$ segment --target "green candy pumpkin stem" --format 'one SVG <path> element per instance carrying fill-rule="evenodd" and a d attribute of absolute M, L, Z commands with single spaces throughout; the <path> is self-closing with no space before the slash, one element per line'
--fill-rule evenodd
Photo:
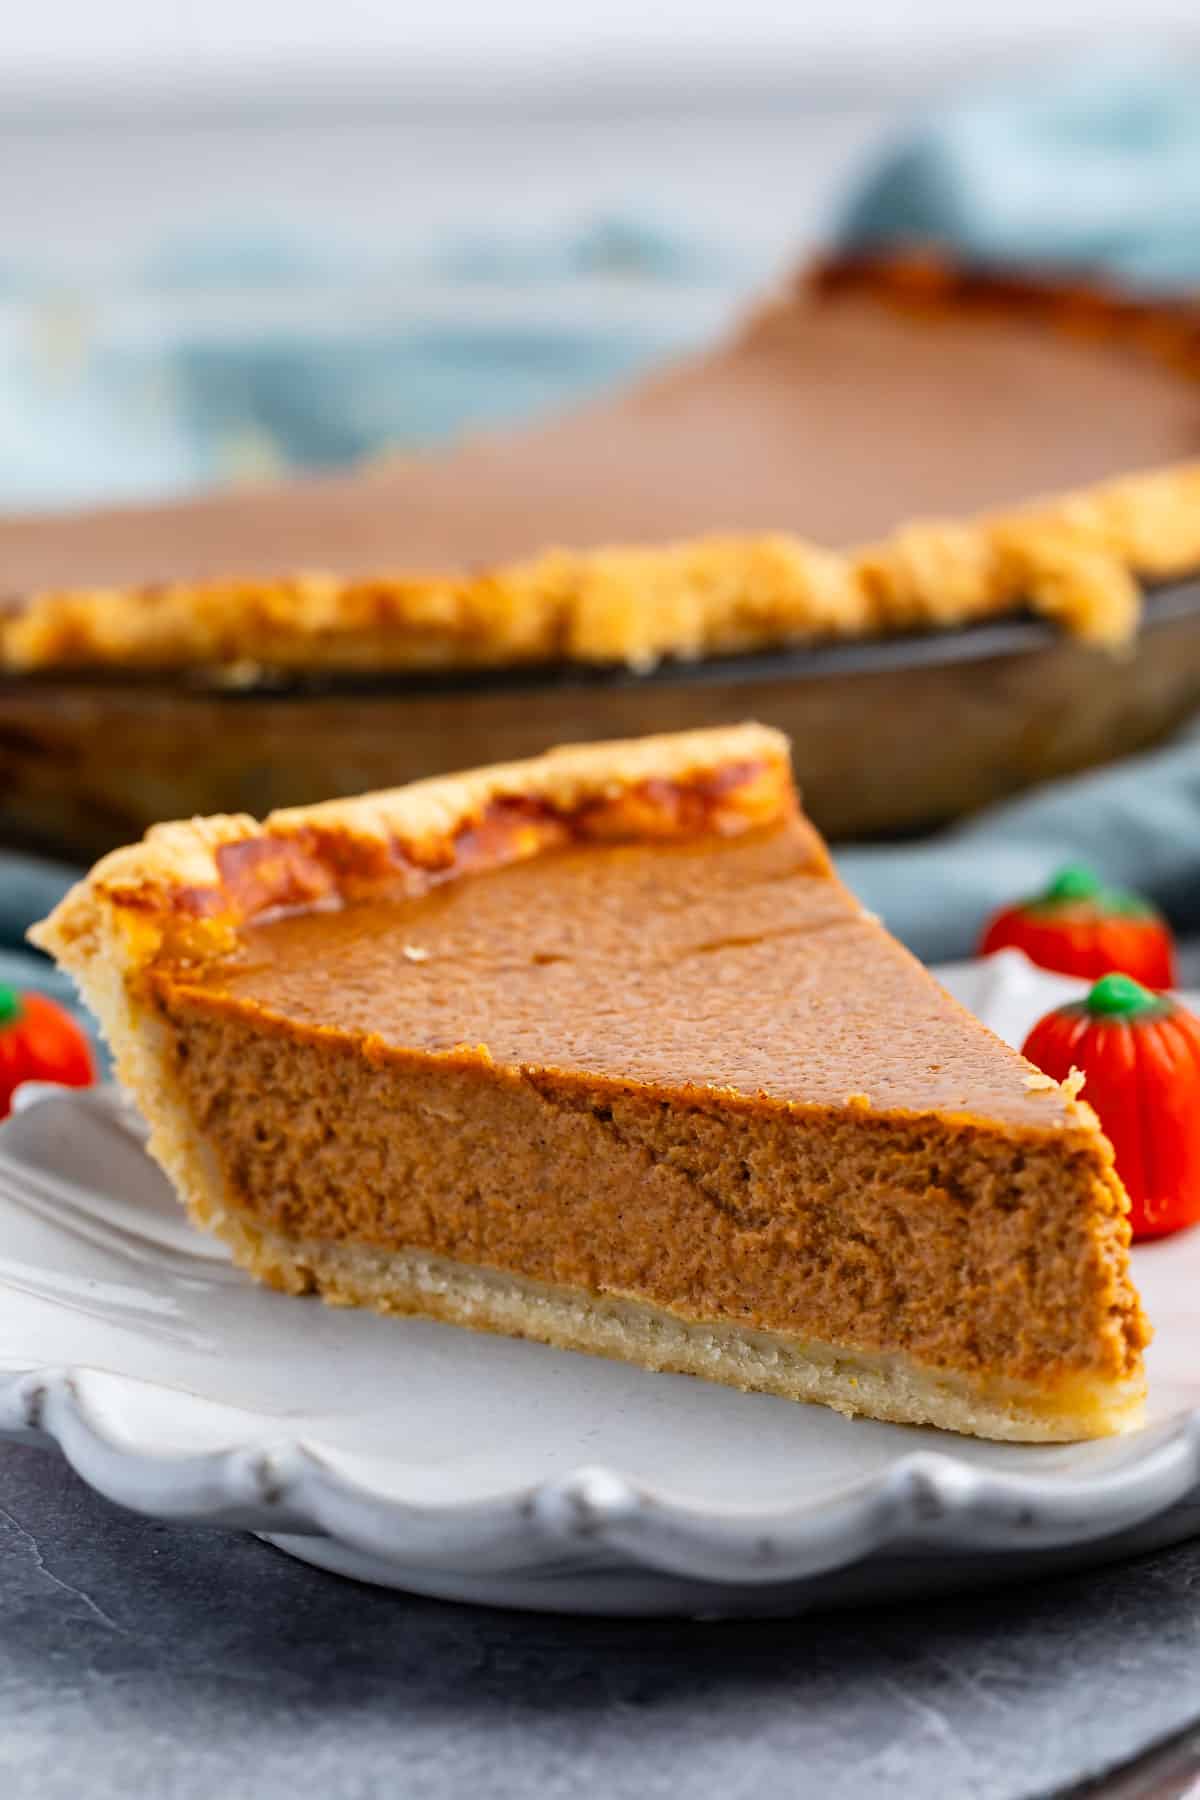
<path fill-rule="evenodd" d="M 1104 976 L 1095 983 L 1083 1004 L 1089 1014 L 1098 1017 L 1133 1020 L 1154 1013 L 1161 1013 L 1171 1004 L 1161 996 L 1148 990 L 1130 976 L 1115 972 Z"/>
<path fill-rule="evenodd" d="M 1051 903 L 1089 900 L 1097 897 L 1104 891 L 1103 884 L 1092 870 L 1081 864 L 1072 864 L 1063 868 L 1048 885 L 1041 896 L 1042 903 Z"/>
<path fill-rule="evenodd" d="M 1131 920 L 1156 921 L 1157 915 L 1154 908 L 1137 894 L 1118 888 L 1111 888 L 1086 865 L 1072 864 L 1063 868 L 1032 903 L 1035 910 L 1045 910 L 1050 913 L 1075 906 L 1089 906 L 1101 913 Z"/>
<path fill-rule="evenodd" d="M 0 983 L 0 1027 L 13 1022 L 19 1017 L 21 1010 L 20 998 L 15 989 Z"/>

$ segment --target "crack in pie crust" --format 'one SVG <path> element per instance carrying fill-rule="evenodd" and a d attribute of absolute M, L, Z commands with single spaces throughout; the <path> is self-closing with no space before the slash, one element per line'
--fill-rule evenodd
<path fill-rule="evenodd" d="M 239 683 L 271 670 L 427 670 L 571 662 L 647 669 L 665 657 L 698 658 L 810 640 L 948 627 L 1027 608 L 1091 643 L 1120 647 L 1137 631 L 1143 586 L 1200 571 L 1200 308 L 1077 286 L 976 275 L 912 259 L 821 264 L 752 316 L 724 345 L 566 417 L 421 457 L 396 458 L 352 474 L 139 509 L 0 523 L 0 670 L 214 668 Z"/>
<path fill-rule="evenodd" d="M 31 936 L 76 977 L 152 1130 L 150 1145 L 199 1224 L 224 1237 L 238 1262 L 277 1288 L 533 1338 L 858 1413 L 1003 1438 L 1063 1440 L 1121 1430 L 1139 1418 L 1146 1327 L 1129 1277 L 1127 1203 L 1093 1113 L 1068 1090 L 1047 1082 L 953 1002 L 847 893 L 794 797 L 786 739 L 759 726 L 556 750 L 536 760 L 280 813 L 169 824 L 104 859 Z"/>

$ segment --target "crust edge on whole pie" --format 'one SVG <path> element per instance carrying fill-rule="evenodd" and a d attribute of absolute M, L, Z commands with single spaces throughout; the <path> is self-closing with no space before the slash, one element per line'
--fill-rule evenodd
<path fill-rule="evenodd" d="M 284 812 L 267 820 L 217 819 L 155 828 L 143 844 L 111 854 L 31 936 L 74 975 L 113 1047 L 118 1072 L 151 1126 L 150 1146 L 200 1225 L 226 1240 L 238 1261 L 264 1281 L 288 1290 L 530 1338 L 899 1422 L 931 1424 L 988 1437 L 1051 1441 L 1101 1435 L 1136 1424 L 1145 1392 L 1140 1352 L 1147 1334 L 1128 1276 L 1126 1204 L 1092 1113 L 1069 1092 L 1031 1079 L 1051 1133 L 1060 1130 L 1081 1207 L 1095 1209 L 1091 1257 L 1096 1292 L 1085 1297 L 1105 1323 L 1092 1366 L 1047 1370 L 1042 1380 L 1004 1370 L 924 1365 L 907 1354 L 721 1318 L 689 1316 L 687 1305 L 660 1306 L 639 1295 L 531 1279 L 520 1270 L 450 1259 L 417 1245 L 388 1247 L 282 1231 L 246 1207 L 197 1121 L 180 1078 L 170 1027 L 154 996 L 154 974 L 165 966 L 186 970 L 227 954 L 248 925 L 312 908 L 342 909 L 381 891 L 421 894 L 438 884 L 535 858 L 565 843 L 672 842 L 705 833 L 735 838 L 794 812 L 786 743 L 777 733 L 750 726 L 623 744 L 576 747 L 521 764 L 423 783 L 388 794 Z M 813 833 L 818 874 L 830 868 Z"/>
<path fill-rule="evenodd" d="M 163 580 L 43 584 L 0 598 L 0 669 L 18 673 L 75 669 L 220 671 L 233 684 L 254 682 L 261 671 L 436 671 L 574 664 L 650 669 L 665 658 L 698 659 L 815 641 L 952 627 L 1025 609 L 1094 644 L 1118 648 L 1132 640 L 1142 614 L 1143 585 L 1179 579 L 1200 570 L 1200 462 L 1164 452 L 1162 463 L 965 518 L 952 505 L 899 523 L 879 540 L 840 548 L 788 531 L 714 532 L 663 543 L 629 538 L 539 543 L 520 557 L 458 557 L 453 566 L 428 568 L 419 557 L 401 565 L 325 568 L 281 557 L 278 570 L 223 568 L 194 579 L 168 568 Z M 1200 370 L 1200 317 L 1193 305 L 1112 293 L 1097 285 L 1003 278 L 917 256 L 820 263 L 752 316 L 741 334 L 771 333 L 795 306 L 863 296 L 911 315 L 1000 321 L 1151 363 L 1192 384 Z M 186 502 L 178 514 L 203 541 L 220 541 L 223 518 L 275 517 L 288 507 L 322 507 L 339 518 L 352 491 L 386 500 L 391 470 L 420 469 L 422 459 L 406 459 L 345 478 Z M 98 571 L 115 540 L 138 542 L 142 514 L 105 514 L 89 560 Z M 51 528 L 45 521 L 17 522 L 17 538 Z M 891 433 L 915 429 L 906 419 L 886 421 Z"/>

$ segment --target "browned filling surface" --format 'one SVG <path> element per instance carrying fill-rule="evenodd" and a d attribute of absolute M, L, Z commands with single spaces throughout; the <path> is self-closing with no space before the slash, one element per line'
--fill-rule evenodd
<path fill-rule="evenodd" d="M 934 1365 L 1037 1379 L 1059 1369 L 1123 1373 L 1142 1337 L 1124 1270 L 1125 1225 L 1102 1139 L 1068 1118 L 1060 1098 L 1028 1089 L 1024 1065 L 942 995 L 833 880 L 801 820 L 733 841 L 567 848 L 402 901 L 375 901 L 247 926 L 234 958 L 151 978 L 188 1106 L 221 1163 L 231 1202 L 287 1236 L 424 1249 L 554 1283 L 638 1297 L 694 1318 L 717 1318 L 878 1350 L 903 1350 Z"/>

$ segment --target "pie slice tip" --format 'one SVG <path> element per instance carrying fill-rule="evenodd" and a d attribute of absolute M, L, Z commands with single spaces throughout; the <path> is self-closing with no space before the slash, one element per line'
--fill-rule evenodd
<path fill-rule="evenodd" d="M 1146 1327 L 1129 1277 L 1127 1203 L 1093 1114 L 1069 1091 L 1046 1083 L 955 1003 L 849 895 L 794 797 L 786 739 L 748 725 L 553 751 L 538 759 L 252 819 L 241 815 L 165 825 L 104 859 L 31 936 L 73 974 L 111 1042 L 118 1070 L 151 1125 L 151 1147 L 199 1223 L 225 1238 L 238 1261 L 277 1288 L 520 1336 L 885 1419 L 1021 1440 L 1071 1439 L 1124 1429 L 1140 1416 Z"/>

